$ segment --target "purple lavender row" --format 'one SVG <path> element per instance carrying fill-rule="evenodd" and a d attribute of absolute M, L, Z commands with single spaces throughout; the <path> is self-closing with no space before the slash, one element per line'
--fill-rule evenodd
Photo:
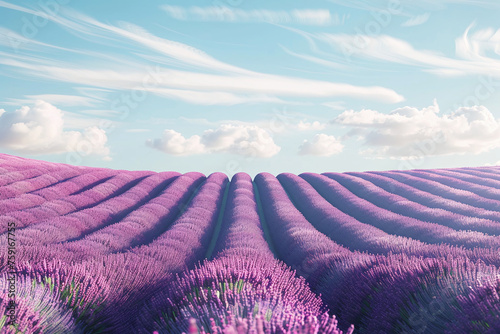
<path fill-rule="evenodd" d="M 326 269 L 332 261 L 340 261 L 353 253 L 348 249 L 334 242 L 325 235 L 314 228 L 311 224 L 293 204 L 278 180 L 269 173 L 260 173 L 255 177 L 254 181 L 258 189 L 265 218 L 268 223 L 269 231 L 273 242 L 276 246 L 276 252 L 280 259 L 297 271 L 300 276 L 306 277 L 313 286 L 315 285 L 314 279 L 320 276 L 321 271 Z"/>
<path fill-rule="evenodd" d="M 144 302 L 168 287 L 172 279 L 171 275 L 191 267 L 198 261 L 203 259 L 209 246 L 218 219 L 225 190 L 228 183 L 227 176 L 221 173 L 213 173 L 204 182 L 186 209 L 171 225 L 168 229 L 149 244 L 138 246 L 125 253 L 110 254 L 83 262 L 82 264 L 93 268 L 92 270 L 109 282 L 121 282 L 113 286 L 107 297 L 109 306 L 102 315 L 108 320 L 109 332 L 122 333 L 128 333 L 137 315 L 137 305 Z"/>
<path fill-rule="evenodd" d="M 193 199 L 188 208 L 172 225 L 169 230 L 159 236 L 152 243 L 132 249 L 131 252 L 142 257 L 147 256 L 151 257 L 161 262 L 174 260 L 175 265 L 168 271 L 174 271 L 182 269 L 179 265 L 192 261 L 201 260 L 204 256 L 209 244 L 217 221 L 225 189 L 228 183 L 227 175 L 220 173 L 213 173 L 207 179 L 197 194 Z M 179 259 L 190 259 L 190 261 L 175 261 Z"/>
<path fill-rule="evenodd" d="M 370 253 L 387 255 L 391 253 L 403 253 L 409 255 L 429 257 L 445 257 L 449 255 L 456 257 L 467 257 L 474 261 L 481 260 L 494 265 L 500 264 L 500 257 L 496 251 L 485 249 L 468 250 L 458 247 L 447 245 L 430 245 L 414 239 L 389 234 L 371 225 L 362 223 L 333 206 L 308 183 L 301 177 L 289 173 L 279 174 L 278 179 L 296 206 L 304 216 L 316 229 L 330 238 L 335 242 L 353 250 L 366 251 Z"/>
<path fill-rule="evenodd" d="M 353 322 L 359 333 L 360 323 L 359 318 L 363 313 L 360 307 L 354 310 L 349 309 L 353 295 L 341 300 L 337 300 L 337 296 L 343 289 L 345 280 L 353 279 L 357 276 L 358 282 L 362 277 L 363 268 L 374 262 L 373 255 L 356 252 L 352 252 L 348 249 L 337 244 L 313 227 L 293 204 L 278 179 L 267 173 L 260 173 L 255 177 L 254 181 L 258 188 L 265 217 L 268 223 L 271 236 L 276 245 L 276 250 L 280 258 L 300 275 L 306 278 L 315 292 L 322 294 L 322 298 L 333 313 L 338 316 L 341 326 L 347 326 Z M 327 287 L 323 282 L 329 282 Z M 328 298 L 325 297 L 328 292 Z"/>
<path fill-rule="evenodd" d="M 477 183 L 477 179 L 482 180 L 479 178 L 468 177 L 473 180 L 465 180 L 465 178 L 459 174 L 460 178 L 455 175 L 446 175 L 446 172 L 432 171 L 433 170 L 427 171 L 416 170 L 414 171 L 402 171 L 398 173 L 406 174 L 429 180 L 438 182 L 456 189 L 471 192 L 482 198 L 496 202 L 498 208 L 500 208 L 500 201 L 498 201 L 500 190 L 491 186 L 487 186 Z M 496 183 L 497 187 L 500 183 Z"/>
<path fill-rule="evenodd" d="M 498 180 L 498 177 L 500 177 L 500 169 L 496 166 L 483 166 L 479 167 L 471 167 L 449 168 L 443 168 L 443 170 L 447 170 L 460 172 L 467 173 L 472 172 L 476 172 L 483 173 L 486 177 L 486 175 L 491 178 L 494 179 Z"/>
<path fill-rule="evenodd" d="M 454 188 L 435 181 L 415 176 L 408 173 L 390 172 L 369 172 L 372 173 L 389 177 L 418 189 L 429 192 L 441 197 L 479 208 L 494 211 L 500 211 L 500 201 L 484 198 L 470 191 Z"/>
<path fill-rule="evenodd" d="M 500 222 L 500 213 L 498 212 L 475 207 L 470 205 L 447 199 L 429 192 L 421 190 L 383 175 L 368 173 L 351 172 L 346 174 L 355 176 L 371 182 L 381 188 L 387 191 L 398 195 L 431 208 L 439 208 L 465 216 L 482 218 Z"/>
<path fill-rule="evenodd" d="M 227 198 L 228 198 L 220 233 L 215 247 L 213 252 L 214 257 L 227 256 L 233 254 L 236 256 L 260 256 L 274 258 L 273 254 L 265 238 L 259 215 L 251 177 L 247 174 L 243 173 L 237 173 L 231 180 Z"/>
<path fill-rule="evenodd" d="M 401 215 L 411 217 L 423 221 L 435 223 L 452 228 L 456 230 L 471 230 L 493 235 L 500 235 L 500 224 L 496 221 L 462 215 L 438 208 L 431 208 L 398 195 L 389 192 L 362 178 L 343 173 L 324 173 L 324 175 L 336 181 L 355 195 L 368 201 L 379 207 Z"/>
<path fill-rule="evenodd" d="M 101 255 L 69 266 L 64 262 L 54 259 L 47 258 L 46 247 L 33 247 L 33 251 L 38 248 L 41 256 L 46 258 L 47 263 L 35 261 L 24 262 L 22 271 L 31 276 L 35 275 L 40 281 L 47 277 L 57 281 L 57 286 L 67 286 L 68 279 L 72 277 L 89 290 L 73 300 L 77 308 L 80 300 L 84 300 L 84 309 L 76 313 L 85 312 L 81 317 L 86 324 L 98 332 L 115 333 L 129 333 L 132 323 L 136 317 L 138 305 L 169 286 L 172 273 L 181 271 L 185 268 L 193 266 L 195 262 L 202 259 L 208 247 L 217 218 L 227 180 L 223 173 L 214 173 L 206 180 L 185 211 L 166 231 L 149 244 L 136 247 L 127 252 Z M 87 305 L 100 305 L 96 310 Z"/>
<path fill-rule="evenodd" d="M 93 206 L 105 200 L 110 197 L 122 188 L 126 188 L 128 184 L 132 184 L 145 177 L 153 172 L 129 172 L 127 173 L 121 173 L 113 177 L 105 182 L 85 191 L 59 199 L 45 202 L 42 205 L 24 210 L 14 211 L 0 216 L 0 231 L 5 232 L 4 227 L 8 222 L 14 221 L 19 229 L 33 224 L 42 222 L 48 219 L 67 219 L 58 216 L 63 216 L 72 213 L 77 214 L 79 210 Z"/>
<path fill-rule="evenodd" d="M 80 261 L 102 255 L 125 250 L 143 243 L 147 243 L 157 235 L 161 235 L 169 227 L 180 212 L 181 209 L 186 206 L 188 201 L 195 190 L 206 177 L 198 173 L 187 173 L 177 178 L 164 190 L 158 195 L 140 207 L 133 211 L 120 221 L 105 227 L 79 240 L 58 245 L 54 245 L 55 253 L 63 253 L 67 252 L 71 254 L 73 260 Z"/>
<path fill-rule="evenodd" d="M 20 172 L 24 177 L 23 179 L 0 187 L 0 200 L 11 198 L 40 189 L 50 186 L 56 183 L 79 175 L 82 172 L 71 168 L 59 168 L 32 178 L 26 178 L 26 172 Z"/>
<path fill-rule="evenodd" d="M 364 223 L 372 225 L 388 233 L 401 236 L 404 236 L 432 244 L 447 243 L 456 246 L 463 246 L 469 248 L 479 247 L 481 248 L 500 247 L 500 237 L 491 236 L 480 232 L 468 231 L 457 231 L 442 225 L 421 221 L 416 219 L 400 215 L 381 208 L 364 199 L 358 197 L 334 180 L 322 175 L 311 173 L 305 173 L 300 176 L 307 181 L 327 200 L 334 206 L 349 215 Z"/>
<path fill-rule="evenodd" d="M 90 232 L 108 225 L 118 220 L 136 208 L 142 203 L 150 199 L 155 192 L 157 188 L 162 188 L 174 177 L 178 176 L 178 173 L 172 172 L 164 172 L 148 176 L 131 188 L 123 193 L 103 201 L 96 205 L 85 209 L 62 216 L 43 220 L 19 230 L 16 233 L 16 237 L 20 245 L 43 245 L 65 241 L 81 237 Z M 99 186 L 88 190 L 105 197 L 110 196 L 109 192 L 101 194 L 96 190 Z M 98 202 L 94 196 L 93 203 Z"/>
<path fill-rule="evenodd" d="M 342 333 L 337 328 L 335 320 L 324 314 L 321 300 L 310 291 L 304 279 L 297 279 L 287 266 L 275 259 L 265 239 L 261 224 L 251 178 L 247 174 L 239 173 L 232 178 L 228 193 L 228 201 L 220 234 L 215 248 L 216 258 L 211 261 L 206 261 L 196 269 L 182 274 L 168 289 L 153 297 L 143 308 L 137 328 L 137 333 L 147 333 L 155 330 L 159 333 L 180 333 L 194 326 L 187 320 L 194 316 L 198 323 L 194 327 L 217 334 L 222 327 L 227 331 L 236 324 L 231 324 L 231 319 L 239 319 L 240 323 L 246 323 L 247 330 L 257 330 L 259 318 L 262 331 L 280 332 L 287 333 L 294 330 L 298 333 Z"/>
<path fill-rule="evenodd" d="M 293 206 L 284 190 L 270 174 L 259 174 L 255 180 L 263 197 L 262 205 L 267 219 L 283 225 L 281 229 L 270 229 L 273 238 L 279 238 L 282 244 L 290 244 L 289 237 L 300 235 L 292 250 L 282 247 L 284 259 L 290 260 L 294 269 L 302 270 L 307 267 L 303 263 L 315 263 L 319 257 L 326 257 L 325 261 L 317 268 L 313 266 L 309 269 L 310 275 L 308 281 L 312 283 L 315 291 L 322 293 L 323 299 L 330 308 L 339 318 L 342 324 L 354 323 L 359 333 L 403 333 L 405 329 L 410 328 L 412 334 L 422 329 L 422 323 L 415 323 L 411 313 L 411 306 L 407 302 L 418 296 L 425 296 L 419 306 L 422 311 L 433 307 L 432 290 L 428 287 L 429 282 L 436 282 L 444 279 L 458 281 L 454 287 L 461 285 L 475 286 L 482 275 L 491 277 L 491 269 L 496 267 L 487 267 L 480 263 L 476 266 L 467 259 L 454 259 L 451 255 L 446 258 L 425 258 L 410 256 L 403 254 L 373 257 L 365 254 L 343 250 L 329 239 L 313 239 L 320 233 L 305 224 L 288 224 L 304 220 L 301 214 Z M 469 324 L 460 321 L 460 311 L 455 318 L 449 317 L 439 325 L 446 327 L 451 322 L 457 323 L 459 328 L 456 332 L 463 333 Z M 310 251 L 315 248 L 314 243 L 340 250 L 336 255 L 328 251 Z M 492 309 L 486 300 L 479 305 L 485 310 Z M 455 290 L 454 299 L 459 298 L 460 291 Z M 429 324 L 434 320 L 427 316 L 426 320 Z M 303 264 L 295 259 L 301 255 Z M 407 327 L 402 326 L 401 321 L 405 323 Z"/>
<path fill-rule="evenodd" d="M 29 169 L 39 167 L 54 167 L 58 168 L 70 166 L 65 164 L 55 163 L 39 160 L 29 159 L 11 155 L 3 154 L 0 153 L 0 166 L 4 168 L 8 168 L 10 170 L 18 170 Z M 90 167 L 74 167 L 80 169 L 87 169 Z"/>
<path fill-rule="evenodd" d="M 90 173 L 81 174 L 65 181 L 60 182 L 48 187 L 28 193 L 22 194 L 13 198 L 2 200 L 0 200 L 0 214 L 5 214 L 14 211 L 23 210 L 42 205 L 44 202 L 63 198 L 79 191 L 83 188 L 89 188 L 108 179 L 116 174 L 116 172 L 109 170 L 103 170 Z"/>
<path fill-rule="evenodd" d="M 30 169 L 18 170 L 7 171 L 3 173 L 0 172 L 0 188 L 16 182 L 34 178 L 45 174 L 55 170 L 60 170 L 61 168 L 34 167 Z"/>
<path fill-rule="evenodd" d="M 26 260 L 33 264 L 48 258 L 58 259 L 65 262 L 79 262 L 114 252 L 123 251 L 138 244 L 148 242 L 155 236 L 164 232 L 179 213 L 182 207 L 184 207 L 195 189 L 206 177 L 198 173 L 188 173 L 177 178 L 170 184 L 157 196 L 135 210 L 118 222 L 107 226 L 94 232 L 79 240 L 57 244 L 52 244 L 50 248 L 45 248 L 40 252 L 40 245 L 22 245 L 18 247 L 17 257 L 19 261 Z M 159 173 L 158 178 L 163 173 Z M 167 178 L 164 180 L 169 180 L 167 173 Z"/>
<path fill-rule="evenodd" d="M 485 186 L 491 190 L 495 190 L 497 191 L 500 186 L 500 176 L 488 173 L 482 172 L 478 169 L 468 170 L 460 168 L 455 168 L 453 169 L 442 169 L 428 170 L 428 172 L 451 177 L 479 185 Z M 499 198 L 497 197 L 492 199 Z"/>

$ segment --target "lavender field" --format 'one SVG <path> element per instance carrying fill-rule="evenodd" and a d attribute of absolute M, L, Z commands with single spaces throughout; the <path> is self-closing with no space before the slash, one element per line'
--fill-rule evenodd
<path fill-rule="evenodd" d="M 500 333 L 500 305 L 498 271 L 500 264 L 500 168 L 494 167 L 353 173 L 295 174 L 284 173 L 277 176 L 262 172 L 253 179 L 242 172 L 229 179 L 222 172 L 213 174 L 114 170 L 58 164 L 0 154 L 0 288 L 1 333 L 365 333 Z"/>

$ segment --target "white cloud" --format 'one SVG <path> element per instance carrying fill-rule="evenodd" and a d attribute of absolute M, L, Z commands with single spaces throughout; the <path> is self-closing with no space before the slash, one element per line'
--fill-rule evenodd
<path fill-rule="evenodd" d="M 334 155 L 342 152 L 344 146 L 334 136 L 330 136 L 325 134 L 316 134 L 311 141 L 305 139 L 299 148 L 299 155 L 307 155 L 322 156 L 326 157 Z"/>
<path fill-rule="evenodd" d="M 451 113 L 440 115 L 439 107 L 436 102 L 432 106 L 421 109 L 405 107 L 394 110 L 387 114 L 372 110 L 362 110 L 357 112 L 352 110 L 346 111 L 336 118 L 335 122 L 352 128 L 351 134 L 359 136 L 369 148 L 361 153 L 375 157 L 387 157 L 399 159 L 413 159 L 425 156 L 431 156 L 457 154 L 478 154 L 500 147 L 500 123 L 485 106 L 462 107 Z"/>
<path fill-rule="evenodd" d="M 390 89 L 378 86 L 361 87 L 348 84 L 298 78 L 276 75 L 265 74 L 245 75 L 228 75 L 200 73 L 176 70 L 165 68 L 160 69 L 154 74 L 138 70 L 116 71 L 108 69 L 89 69 L 59 66 L 55 63 L 51 66 L 41 66 L 35 62 L 31 63 L 5 58 L 0 58 L 0 64 L 18 67 L 29 72 L 30 75 L 36 75 L 43 78 L 113 89 L 129 89 L 149 91 L 162 95 L 170 96 L 198 104 L 229 104 L 256 102 L 267 102 L 282 103 L 283 101 L 274 96 L 303 97 L 333 97 L 342 96 L 363 99 L 367 99 L 390 103 L 402 102 L 405 98 Z M 144 85 L 144 79 L 153 77 L 159 82 L 155 84 Z M 220 103 L 214 96 L 220 96 Z"/>
<path fill-rule="evenodd" d="M 49 103 L 39 100 L 32 106 L 24 106 L 13 112 L 0 111 L 0 146 L 20 152 L 32 154 L 55 154 L 69 152 L 80 152 L 84 155 L 94 154 L 103 156 L 107 158 L 109 154 L 109 149 L 106 145 L 107 141 L 107 137 L 105 131 L 94 126 L 86 128 L 82 131 L 64 131 L 65 127 L 64 112 Z"/>
<path fill-rule="evenodd" d="M 219 6 L 201 7 L 194 6 L 187 8 L 177 6 L 165 5 L 160 7 L 174 19 L 183 20 L 208 21 L 225 22 L 262 22 L 278 24 L 294 24 L 323 26 L 332 25 L 339 25 L 345 22 L 346 16 L 341 16 L 337 14 L 332 15 L 328 9 L 298 9 L 290 11 L 279 10 L 245 10 Z"/>
<path fill-rule="evenodd" d="M 186 138 L 180 133 L 170 129 L 165 130 L 161 138 L 147 140 L 147 145 L 172 155 L 192 155 L 206 153 L 227 153 L 245 156 L 253 156 L 267 158 L 274 156 L 280 151 L 280 147 L 275 144 L 271 136 L 263 129 L 254 125 L 245 125 L 223 124 L 217 128 L 204 131 L 201 136 L 196 135 Z"/>
<path fill-rule="evenodd" d="M 429 17 L 430 19 L 430 14 L 428 13 L 423 13 L 425 14 L 418 15 L 411 18 L 401 24 L 401 26 L 405 27 L 409 27 L 421 25 L 428 21 Z"/>
<path fill-rule="evenodd" d="M 195 135 L 189 138 L 186 138 L 180 133 L 170 129 L 166 129 L 163 133 L 161 138 L 151 140 L 150 138 L 146 143 L 150 146 L 157 149 L 169 154 L 174 155 L 194 155 L 198 154 L 205 153 L 205 148 L 201 141 L 201 136 Z"/>

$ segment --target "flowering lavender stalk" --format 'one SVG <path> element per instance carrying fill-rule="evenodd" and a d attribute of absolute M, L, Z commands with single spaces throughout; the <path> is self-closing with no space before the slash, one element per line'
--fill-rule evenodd
<path fill-rule="evenodd" d="M 52 289 L 48 286 L 41 285 L 25 276 L 16 277 L 15 288 L 15 299 L 9 299 L 9 277 L 3 274 L 0 278 L 0 300 L 5 301 L 0 304 L 0 332 L 6 334 L 29 333 L 47 333 L 51 334 L 68 333 L 85 333 L 84 328 L 81 324 L 77 325 L 75 320 L 72 316 L 72 310 L 62 301 L 60 292 Z M 13 318 L 8 317 L 12 313 L 16 313 Z M 15 301 L 13 307 L 9 300 Z"/>
<path fill-rule="evenodd" d="M 243 333 L 259 332 L 280 333 L 322 333 L 341 334 L 335 319 L 324 313 L 321 300 L 310 291 L 303 278 L 296 278 L 287 266 L 277 261 L 271 261 L 266 257 L 255 256 L 251 258 L 247 257 L 224 257 L 209 261 L 194 270 L 184 273 L 174 281 L 167 291 L 155 296 L 145 307 L 142 314 L 146 317 L 150 314 L 158 314 L 153 319 L 154 329 L 160 333 L 180 333 L 193 330 L 192 325 L 187 319 L 195 318 L 203 332 L 219 333 L 219 329 L 230 330 L 238 324 L 243 327 L 238 330 Z M 352 326 L 347 333 L 352 333 Z M 151 332 L 146 329 L 143 333 Z"/>

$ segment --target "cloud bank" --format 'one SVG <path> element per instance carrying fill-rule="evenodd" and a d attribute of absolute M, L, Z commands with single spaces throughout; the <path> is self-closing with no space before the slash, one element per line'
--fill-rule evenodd
<path fill-rule="evenodd" d="M 366 155 L 379 158 L 416 159 L 423 155 L 428 156 L 459 154 L 479 154 L 500 147 L 500 122 L 485 106 L 462 107 L 447 114 L 440 114 L 439 106 L 434 101 L 434 105 L 421 109 L 405 107 L 394 110 L 387 114 L 372 110 L 366 109 L 359 111 L 348 110 L 339 115 L 334 121 L 335 123 L 345 125 L 351 128 L 350 134 L 360 137 L 369 148 L 361 152 Z"/>

